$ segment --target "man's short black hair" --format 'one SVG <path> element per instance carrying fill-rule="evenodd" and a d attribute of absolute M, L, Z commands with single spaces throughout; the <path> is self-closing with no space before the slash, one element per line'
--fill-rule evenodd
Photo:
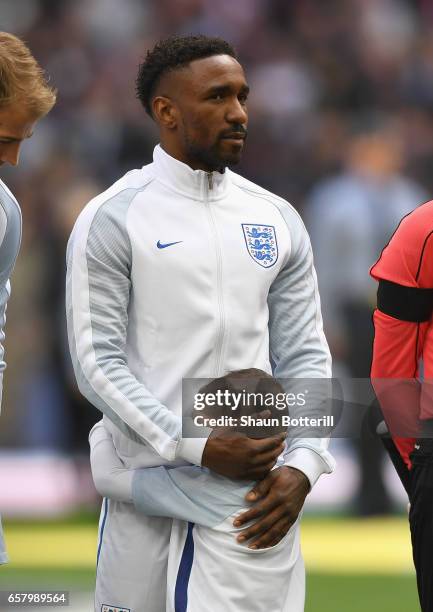
<path fill-rule="evenodd" d="M 144 62 L 140 65 L 136 82 L 136 88 L 137 96 L 148 114 L 152 117 L 151 99 L 159 80 L 164 73 L 184 66 L 195 60 L 222 54 L 238 58 L 234 49 L 227 41 L 217 37 L 209 37 L 202 35 L 192 35 L 188 36 L 173 36 L 159 41 L 152 50 L 147 52 Z"/>

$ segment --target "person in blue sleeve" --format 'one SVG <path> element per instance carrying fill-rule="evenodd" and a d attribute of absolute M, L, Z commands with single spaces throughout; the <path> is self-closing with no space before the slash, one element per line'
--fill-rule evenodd
<path fill-rule="evenodd" d="M 35 124 L 51 110 L 56 100 L 56 93 L 48 84 L 41 68 L 26 45 L 18 38 L 6 32 L 0 32 L 0 166 L 7 163 L 16 166 L 19 161 L 20 148 L 24 140 L 31 137 Z M 5 337 L 4 330 L 6 319 L 6 307 L 10 294 L 10 279 L 20 246 L 22 228 L 20 207 L 8 187 L 0 179 L 0 398 L 1 400 L 3 372 L 5 368 L 3 341 Z M 0 563 L 6 563 L 8 560 L 0 521 Z"/>

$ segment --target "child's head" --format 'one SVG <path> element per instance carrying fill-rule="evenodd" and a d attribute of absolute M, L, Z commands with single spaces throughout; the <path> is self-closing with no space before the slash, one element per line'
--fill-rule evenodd
<path fill-rule="evenodd" d="M 216 418 L 225 417 L 226 423 L 222 428 L 244 433 L 250 437 L 261 438 L 277 434 L 288 429 L 281 424 L 281 416 L 288 411 L 281 408 L 285 396 L 283 388 L 277 380 L 262 370 L 255 368 L 250 368 L 231 372 L 222 377 L 213 380 L 200 389 L 199 393 L 203 401 L 204 407 L 201 413 L 205 418 Z M 231 424 L 227 421 L 232 416 Z"/>

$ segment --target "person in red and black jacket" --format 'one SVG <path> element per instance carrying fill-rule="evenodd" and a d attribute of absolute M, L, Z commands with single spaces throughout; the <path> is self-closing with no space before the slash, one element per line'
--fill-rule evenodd
<path fill-rule="evenodd" d="M 433 200 L 417 208 L 403 219 L 375 265 L 371 268 L 371 274 L 378 282 L 377 307 L 373 316 L 375 333 L 371 374 L 373 384 L 390 436 L 386 448 L 396 451 L 397 460 L 393 459 L 408 492 L 410 503 L 409 518 L 419 597 L 423 612 L 433 612 L 433 565 L 431 554 L 433 543 L 433 320 Z"/>

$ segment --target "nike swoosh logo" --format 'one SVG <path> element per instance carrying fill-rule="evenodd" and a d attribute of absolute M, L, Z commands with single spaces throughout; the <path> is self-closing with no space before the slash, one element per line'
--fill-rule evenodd
<path fill-rule="evenodd" d="M 162 243 L 158 240 L 157 244 L 157 248 L 159 249 L 163 249 L 176 244 L 183 242 L 184 241 L 179 241 L 167 243 Z"/>

